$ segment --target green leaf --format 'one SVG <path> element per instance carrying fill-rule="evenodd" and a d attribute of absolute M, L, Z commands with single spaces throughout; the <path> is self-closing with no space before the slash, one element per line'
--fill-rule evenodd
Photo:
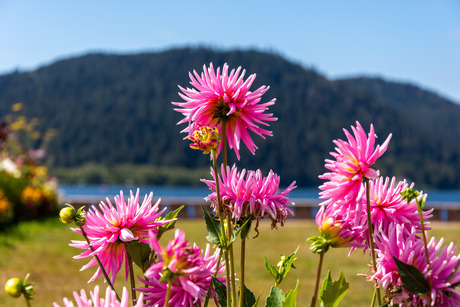
<path fill-rule="evenodd" d="M 277 268 L 272 265 L 268 262 L 268 260 L 264 254 L 265 264 L 265 265 L 268 271 L 271 273 L 275 280 L 275 283 L 277 283 L 279 279 L 279 271 L 278 273 Z"/>
<path fill-rule="evenodd" d="M 336 281 L 332 281 L 331 274 L 329 270 L 327 276 L 322 285 L 320 292 L 319 299 L 321 306 L 326 307 L 337 307 L 340 302 L 348 291 L 349 289 L 349 285 L 346 281 L 344 277 L 343 272 L 340 273 L 340 278 Z"/>
<path fill-rule="evenodd" d="M 245 286 L 244 287 L 244 292 L 243 305 L 240 307 L 253 307 L 257 302 L 255 297 L 253 293 Z"/>
<path fill-rule="evenodd" d="M 251 219 L 247 219 L 243 224 L 243 225 L 235 227 L 232 233 L 230 241 L 228 243 L 228 249 L 236 239 L 240 233 L 247 225 L 251 223 Z M 247 231 L 249 231 L 248 229 Z"/>
<path fill-rule="evenodd" d="M 247 221 L 241 226 L 241 238 L 242 240 L 246 239 L 248 235 L 251 228 L 251 225 L 254 218 L 252 217 L 254 216 L 249 216 Z"/>
<path fill-rule="evenodd" d="M 149 245 L 145 243 L 137 241 L 130 241 L 132 242 L 123 243 L 128 254 L 131 258 L 134 263 L 145 272 L 147 268 L 148 267 L 144 264 L 149 260 L 150 253 L 151 255 L 151 250 Z"/>
<path fill-rule="evenodd" d="M 276 267 L 272 265 L 268 262 L 268 259 L 264 256 L 265 261 L 265 265 L 268 271 L 271 273 L 275 280 L 275 286 L 278 286 L 283 280 L 286 276 L 289 271 L 290 271 L 291 267 L 294 268 L 293 262 L 297 259 L 296 257 L 299 247 L 298 247 L 295 252 L 294 252 L 286 258 L 283 254 L 281 257 L 281 260 Z"/>
<path fill-rule="evenodd" d="M 291 290 L 287 292 L 284 300 L 282 306 L 285 307 L 296 307 L 297 302 L 297 298 L 299 286 L 299 280 L 297 280 L 296 286 L 294 290 Z"/>
<path fill-rule="evenodd" d="M 280 275 L 281 279 L 280 279 L 278 284 L 280 284 L 292 267 L 295 268 L 295 267 L 293 264 L 293 262 L 297 259 L 296 256 L 300 246 L 298 246 L 295 252 L 294 252 L 290 255 L 289 256 L 284 258 L 282 256 L 282 261 L 278 264 L 279 268 Z"/>
<path fill-rule="evenodd" d="M 158 227 L 159 232 L 156 235 L 157 240 L 161 240 L 160 239 L 165 232 L 169 230 L 174 229 L 176 221 L 177 221 L 177 217 L 179 213 L 184 207 L 184 205 L 177 209 L 168 213 L 164 218 L 163 220 L 172 220 L 172 221 L 165 225 Z"/>
<path fill-rule="evenodd" d="M 219 305 L 223 307 L 226 307 L 227 305 L 226 285 L 224 284 L 214 276 L 212 276 L 212 280 L 214 288 L 217 298 Z"/>
<path fill-rule="evenodd" d="M 209 212 L 208 213 L 202 205 L 201 207 L 203 212 L 206 225 L 206 228 L 208 232 L 208 236 L 206 238 L 209 242 L 221 247 L 223 246 L 221 236 L 221 231 L 220 224 Z"/>
<path fill-rule="evenodd" d="M 420 270 L 413 266 L 405 263 L 399 260 L 393 256 L 393 258 L 398 268 L 399 274 L 405 288 L 412 293 L 420 295 L 428 293 L 430 291 L 430 287 L 428 282 L 423 275 Z"/>
<path fill-rule="evenodd" d="M 269 296 L 267 296 L 266 300 L 265 307 L 281 307 L 284 305 L 282 305 L 285 298 L 285 296 L 281 289 L 278 288 L 274 286 L 272 286 Z"/>

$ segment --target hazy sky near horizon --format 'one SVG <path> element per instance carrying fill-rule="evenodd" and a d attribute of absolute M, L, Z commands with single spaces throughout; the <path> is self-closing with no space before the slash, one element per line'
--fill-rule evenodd
<path fill-rule="evenodd" d="M 230 2 L 218 1 L 149 1 L 145 0 L 125 1 L 115 0 L 79 1 L 46 0 L 36 1 L 14 0 L 0 0 L 0 75 L 15 70 L 30 70 L 60 59 L 83 54 L 88 52 L 131 53 L 163 50 L 171 47 L 196 46 L 201 45 L 223 49 L 244 48 L 274 51 L 306 67 L 313 67 L 331 79 L 359 75 L 379 76 L 386 79 L 413 83 L 436 92 L 460 103 L 460 0 L 362 1 L 310 1 L 306 0 L 286 1 L 249 1 L 235 0 Z"/>

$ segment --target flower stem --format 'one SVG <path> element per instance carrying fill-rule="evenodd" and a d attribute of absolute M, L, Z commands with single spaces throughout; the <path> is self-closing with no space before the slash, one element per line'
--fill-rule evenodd
<path fill-rule="evenodd" d="M 319 260 L 317 268 L 315 284 L 314 292 L 311 303 L 311 307 L 315 307 L 317 299 L 318 299 L 318 294 L 320 278 L 322 267 L 325 252 L 321 251 Z"/>
<path fill-rule="evenodd" d="M 370 194 L 369 179 L 364 177 L 366 190 L 367 213 L 368 224 L 369 244 L 371 252 L 372 259 L 372 263 L 374 274 L 377 270 L 376 263 L 376 258 L 374 246 L 373 235 L 373 229 L 371 213 L 370 200 Z M 378 304 L 380 307 L 381 303 L 381 300 L 380 289 L 376 287 L 377 294 Z"/>
<path fill-rule="evenodd" d="M 235 279 L 234 256 L 233 249 L 233 245 L 231 245 L 229 249 L 230 257 L 230 268 L 231 280 L 232 290 L 233 300 L 235 304 L 235 306 L 238 301 L 237 298 L 236 284 Z M 231 216 L 227 214 L 227 227 L 228 241 L 232 240 L 231 239 L 231 235 L 233 230 L 231 224 L 232 226 Z"/>
<path fill-rule="evenodd" d="M 204 303 L 204 307 L 207 307 L 209 303 L 209 298 L 210 300 L 211 292 L 213 287 L 212 278 L 208 289 L 206 298 Z M 218 260 L 216 264 L 216 270 L 214 274 L 214 276 L 215 278 L 218 274 L 219 269 L 222 256 L 223 252 L 223 249 L 220 249 L 219 254 Z"/>
<path fill-rule="evenodd" d="M 224 256 L 226 268 L 227 294 L 227 307 L 231 307 L 231 297 L 229 281 L 230 281 L 230 270 L 228 250 L 227 243 L 227 237 L 225 233 L 224 217 L 222 201 L 220 193 L 219 180 L 217 167 L 216 156 L 215 152 L 213 150 L 212 154 L 213 162 L 213 166 L 215 174 L 214 174 L 216 185 L 216 191 L 218 203 L 218 208 L 219 218 L 221 229 L 221 237 L 223 242 L 223 246 L 221 247 L 224 251 Z"/>
<path fill-rule="evenodd" d="M 245 253 L 246 239 L 242 239 L 241 242 L 241 249 L 240 268 L 240 295 L 239 306 L 242 307 L 243 305 L 244 300 L 245 284 L 244 286 L 245 280 Z"/>
<path fill-rule="evenodd" d="M 427 240 L 425 231 L 425 227 L 424 223 L 423 214 L 422 208 L 419 206 L 417 206 L 421 223 L 423 242 L 424 240 L 425 253 L 426 259 L 430 274 L 432 274 L 431 262 L 430 262 L 427 244 Z M 431 286 L 431 279 L 430 281 L 430 288 Z"/>
<path fill-rule="evenodd" d="M 168 280 L 167 291 L 166 296 L 164 304 L 164 307 L 168 307 L 169 306 L 169 302 L 171 294 L 172 283 L 171 279 Z"/>
<path fill-rule="evenodd" d="M 26 304 L 27 307 L 31 307 L 30 300 L 24 295 L 25 300 Z"/>
<path fill-rule="evenodd" d="M 105 270 L 105 269 L 97 255 L 94 255 L 95 259 L 96 259 L 101 270 L 104 276 L 106 281 L 112 290 L 115 292 L 117 300 L 120 301 L 121 301 L 119 296 L 114 287 L 108 275 Z M 86 233 L 82 227 L 80 226 L 78 226 L 89 247 L 93 254 L 95 251 L 91 244 L 89 239 L 86 234 Z"/>
<path fill-rule="evenodd" d="M 134 290 L 135 286 L 135 280 L 133 266 L 133 262 L 129 254 L 126 251 L 128 264 L 129 271 L 131 288 L 131 293 L 132 297 L 133 307 L 135 304 L 135 300 L 137 299 L 136 295 L 136 291 Z"/>

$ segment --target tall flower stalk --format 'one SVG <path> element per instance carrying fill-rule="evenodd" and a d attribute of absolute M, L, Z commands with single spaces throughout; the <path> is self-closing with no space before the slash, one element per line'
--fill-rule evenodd
<path fill-rule="evenodd" d="M 369 239 L 369 244 L 370 252 L 371 252 L 373 272 L 377 272 L 376 257 L 374 245 L 373 230 L 374 232 L 372 221 L 370 201 L 369 179 L 365 177 L 364 179 L 365 183 L 366 194 L 367 212 L 368 233 Z M 371 306 L 374 306 L 374 298 L 377 297 L 378 305 L 379 307 L 381 304 L 381 297 L 380 290 L 376 282 L 376 285 L 374 289 L 374 295 L 372 301 Z"/>

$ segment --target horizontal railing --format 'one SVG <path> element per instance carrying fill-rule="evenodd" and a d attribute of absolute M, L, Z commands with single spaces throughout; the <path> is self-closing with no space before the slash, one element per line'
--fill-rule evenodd
<path fill-rule="evenodd" d="M 171 211 L 183 205 L 185 205 L 179 216 L 185 218 L 202 218 L 201 206 L 203 206 L 210 211 L 210 203 L 205 201 L 202 197 L 161 197 L 161 206 L 167 206 Z M 441 221 L 460 221 L 460 202 L 427 202 L 426 208 L 427 210 L 433 208 L 432 216 L 433 216 L 432 220 Z M 295 214 L 294 218 L 299 219 L 314 219 L 318 210 L 318 205 L 321 201 L 320 199 L 308 198 L 289 199 L 294 202 L 296 206 L 291 206 Z M 97 204 L 101 201 L 106 201 L 98 196 L 84 195 L 86 196 L 67 196 L 64 201 L 78 207 L 85 205 L 89 206 Z M 112 203 L 114 203 L 113 199 L 110 199 Z"/>

